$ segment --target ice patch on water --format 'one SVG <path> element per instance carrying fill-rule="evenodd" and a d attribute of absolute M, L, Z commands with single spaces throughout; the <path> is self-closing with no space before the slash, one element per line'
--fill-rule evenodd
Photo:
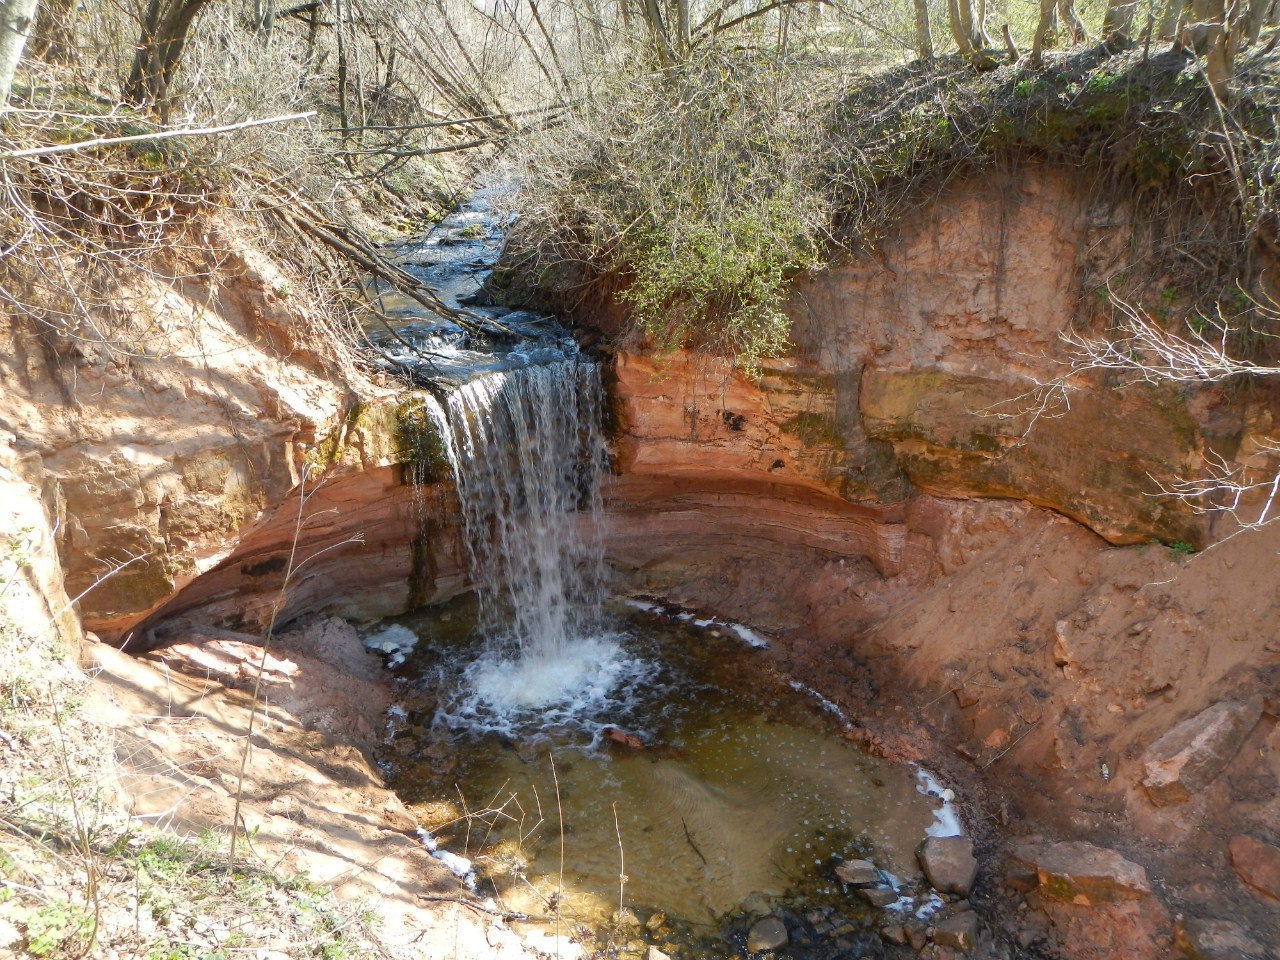
<path fill-rule="evenodd" d="M 388 655 L 387 665 L 393 668 L 402 664 L 418 642 L 418 635 L 408 628 L 398 624 L 394 624 L 364 638 L 363 643 L 366 649 L 382 652 Z"/>
<path fill-rule="evenodd" d="M 758 648 L 768 648 L 769 642 L 764 635 L 747 626 L 713 617 L 705 617 L 693 612 L 679 609 L 673 604 L 666 604 L 639 598 L 625 598 L 624 603 L 631 608 L 641 612 L 668 616 L 678 621 L 691 624 L 698 629 L 721 628 L 729 631 L 751 647 Z"/>
<path fill-rule="evenodd" d="M 935 822 L 926 829 L 926 835 L 932 837 L 942 837 L 963 836 L 964 832 L 957 808 L 954 803 L 955 795 L 951 789 L 945 788 L 925 769 L 917 769 L 917 792 L 942 799 L 942 805 L 934 810 Z"/>
<path fill-rule="evenodd" d="M 742 640 L 750 646 L 757 648 L 765 648 L 769 645 L 767 639 L 757 632 L 746 626 L 734 623 L 729 623 L 725 625 L 738 636 Z"/>
<path fill-rule="evenodd" d="M 818 703 L 821 708 L 834 716 L 846 727 L 850 727 L 850 722 L 839 706 L 823 696 L 811 687 L 796 680 L 789 680 L 789 685 L 792 689 L 804 694 Z"/>

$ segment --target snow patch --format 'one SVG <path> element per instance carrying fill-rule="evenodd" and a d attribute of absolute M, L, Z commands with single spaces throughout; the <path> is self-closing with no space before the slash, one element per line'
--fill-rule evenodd
<path fill-rule="evenodd" d="M 387 666 L 393 668 L 404 663 L 409 653 L 414 649 L 419 639 L 417 634 L 408 628 L 397 624 L 393 624 L 376 633 L 366 636 L 363 640 L 363 644 L 366 649 L 381 652 L 388 655 Z"/>
<path fill-rule="evenodd" d="M 934 810 L 935 822 L 926 829 L 926 835 L 930 837 L 943 837 L 964 836 L 964 831 L 959 816 L 958 809 L 954 803 L 955 797 L 954 791 L 945 787 L 925 769 L 918 768 L 916 774 L 918 782 L 916 792 L 941 799 L 943 804 Z"/>
<path fill-rule="evenodd" d="M 417 834 L 421 843 L 431 856 L 443 864 L 455 876 L 462 880 L 467 889 L 474 892 L 476 887 L 476 878 L 471 860 L 439 848 L 439 844 L 436 838 L 423 829 L 417 828 Z"/>

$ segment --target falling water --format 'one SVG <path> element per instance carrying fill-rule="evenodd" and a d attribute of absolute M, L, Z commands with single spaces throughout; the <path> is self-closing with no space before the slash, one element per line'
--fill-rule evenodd
<path fill-rule="evenodd" d="M 601 391 L 598 366 L 573 354 L 557 361 L 488 373 L 464 384 L 447 398 L 447 417 L 452 448 L 449 456 L 462 507 L 470 571 L 481 600 L 482 626 L 493 638 L 505 634 L 523 656 L 561 656 L 568 642 L 593 628 L 602 595 L 603 565 L 599 540 L 593 533 L 599 507 L 598 481 L 605 456 L 600 429 Z M 580 509 L 586 524 L 576 521 Z"/>
<path fill-rule="evenodd" d="M 558 704 L 569 714 L 606 701 L 624 677 L 634 678 L 639 664 L 626 656 L 601 616 L 605 580 L 602 548 L 596 532 L 600 507 L 599 480 L 606 461 L 601 426 L 603 395 L 598 365 L 569 350 L 552 359 L 491 371 L 462 383 L 446 397 L 441 427 L 461 504 L 470 573 L 480 601 L 480 627 L 487 640 L 485 652 L 463 671 L 463 693 L 449 715 L 466 726 L 508 730 L 521 711 L 539 710 L 544 722 Z"/>

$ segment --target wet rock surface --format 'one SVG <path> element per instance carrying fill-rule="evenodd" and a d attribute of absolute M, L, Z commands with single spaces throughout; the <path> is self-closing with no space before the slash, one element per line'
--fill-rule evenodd
<path fill-rule="evenodd" d="M 746 943 L 747 950 L 752 953 L 770 950 L 774 950 L 787 944 L 789 940 L 788 932 L 784 923 L 776 917 L 770 917 L 759 921 L 753 925 L 748 933 Z"/>
<path fill-rule="evenodd" d="M 1174 954 L 1178 960 L 1270 960 L 1270 952 L 1239 924 L 1228 920 L 1212 919 L 1182 918 L 1175 927 Z"/>
<path fill-rule="evenodd" d="M 1229 844 L 1229 852 L 1232 865 L 1244 883 L 1258 894 L 1280 904 L 1280 847 L 1245 835 L 1239 835 L 1232 838 Z"/>

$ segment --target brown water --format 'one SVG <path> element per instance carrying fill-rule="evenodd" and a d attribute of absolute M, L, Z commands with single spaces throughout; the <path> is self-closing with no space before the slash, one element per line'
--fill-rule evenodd
<path fill-rule="evenodd" d="M 764 654 L 731 637 L 653 614 L 621 609 L 612 612 L 613 638 L 633 664 L 631 686 L 597 703 L 584 704 L 577 721 L 559 710 L 552 730 L 525 714 L 479 725 L 457 707 L 460 667 L 477 655 L 466 602 L 398 618 L 424 639 L 405 669 L 414 677 L 408 722 L 396 741 L 396 785 L 443 848 L 472 860 L 486 892 L 505 910 L 541 919 L 563 918 L 602 924 L 623 906 L 645 917 L 656 911 L 690 927 L 713 930 L 735 911 L 802 891 L 810 902 L 849 902 L 831 869 L 841 858 L 866 857 L 904 882 L 904 894 L 918 875 L 913 851 L 935 821 L 936 799 L 922 794 L 916 770 L 869 756 L 843 737 L 839 718 L 771 672 Z M 616 744 L 603 731 L 610 723 L 641 745 Z"/>

